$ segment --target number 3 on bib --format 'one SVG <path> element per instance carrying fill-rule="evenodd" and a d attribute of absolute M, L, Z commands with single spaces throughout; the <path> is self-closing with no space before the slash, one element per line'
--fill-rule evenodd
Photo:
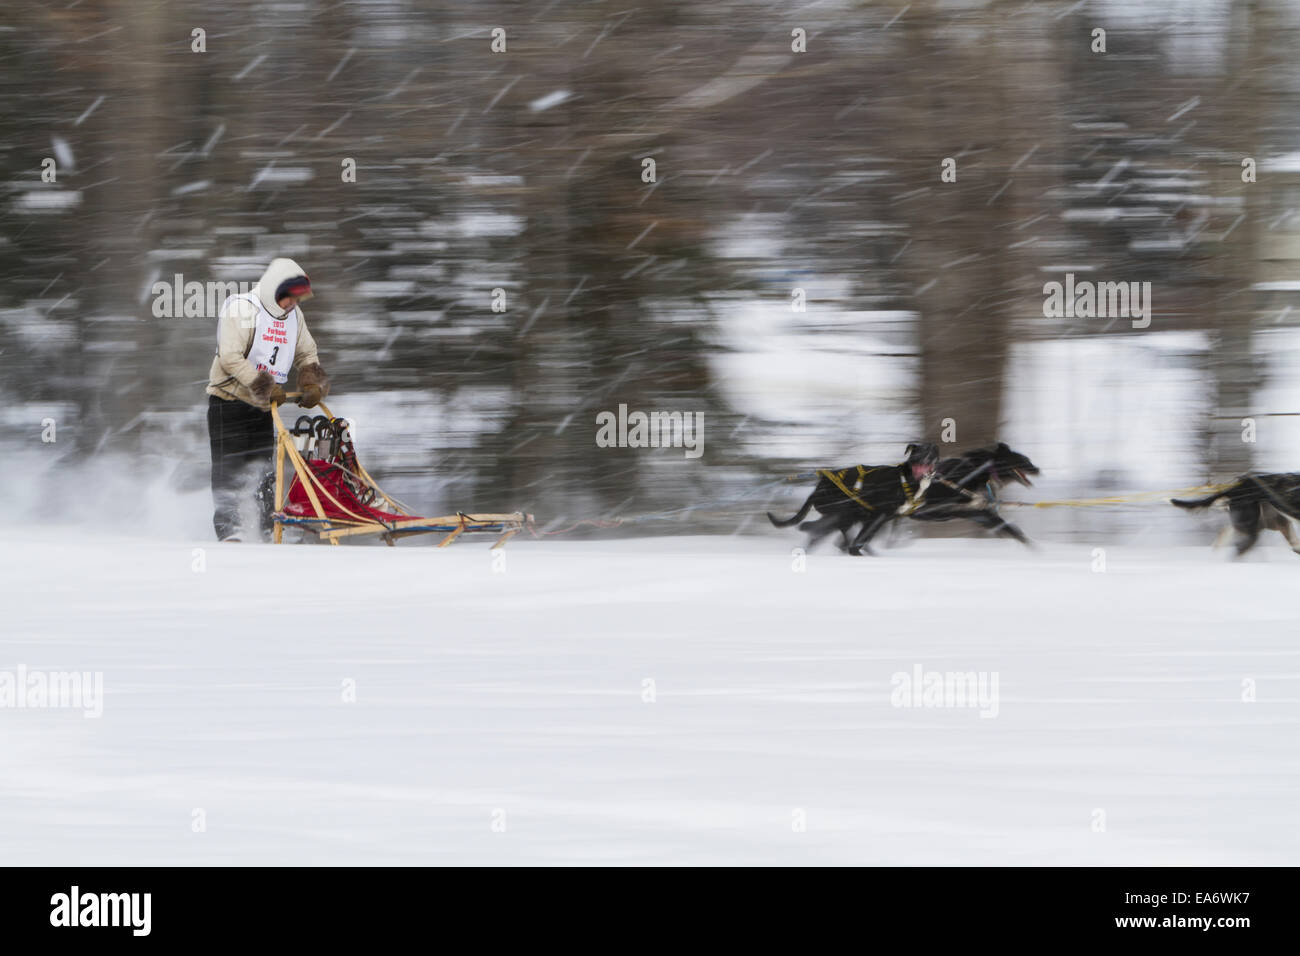
<path fill-rule="evenodd" d="M 274 366 L 276 362 L 278 355 L 279 346 L 278 345 L 273 348 L 272 353 L 268 361 L 268 365 Z"/>

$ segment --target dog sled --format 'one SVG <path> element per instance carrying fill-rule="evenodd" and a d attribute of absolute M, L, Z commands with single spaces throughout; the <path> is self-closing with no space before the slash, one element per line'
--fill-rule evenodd
<path fill-rule="evenodd" d="M 271 412 L 276 434 L 273 514 L 273 542 L 282 543 L 284 528 L 299 528 L 337 546 L 342 538 L 375 534 L 391 546 L 399 538 L 423 534 L 444 534 L 437 546 L 444 547 L 464 534 L 499 534 L 493 549 L 501 548 L 513 535 L 533 527 L 533 515 L 519 512 L 470 515 L 462 512 L 447 516 L 427 517 L 416 515 L 402 503 L 384 492 L 358 461 L 348 421 L 335 417 L 322 401 L 318 414 L 299 415 L 292 427 L 285 427 L 278 406 L 272 403 Z M 293 471 L 286 472 L 286 461 Z"/>

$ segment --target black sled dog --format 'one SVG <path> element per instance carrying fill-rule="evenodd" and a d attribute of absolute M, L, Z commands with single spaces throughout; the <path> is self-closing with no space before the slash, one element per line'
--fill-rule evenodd
<path fill-rule="evenodd" d="M 864 550 L 870 555 L 869 542 L 888 522 L 921 506 L 939 457 L 937 447 L 929 442 L 908 444 L 905 461 L 897 465 L 873 466 L 859 465 L 837 470 L 818 470 L 819 481 L 797 513 L 788 519 L 779 519 L 768 512 L 769 519 L 775 527 L 788 527 L 803 520 L 811 509 L 816 509 L 822 517 L 799 525 L 800 530 L 809 532 L 808 549 L 834 531 L 840 531 L 849 555 L 860 556 Z M 863 526 L 854 539 L 849 537 L 849 529 L 860 522 Z"/>
<path fill-rule="evenodd" d="M 1300 519 L 1300 473 L 1276 473 L 1272 474 L 1249 474 L 1242 476 L 1226 488 L 1204 498 L 1191 500 L 1171 499 L 1171 503 L 1183 509 L 1202 509 L 1223 498 L 1227 499 L 1230 524 L 1216 539 L 1215 546 L 1222 544 L 1230 531 L 1235 532 L 1236 557 L 1254 547 L 1262 530 L 1276 530 L 1284 536 L 1294 552 L 1300 553 L 1300 545 L 1289 519 Z"/>
<path fill-rule="evenodd" d="M 939 462 L 922 506 L 907 516 L 914 520 L 925 521 L 970 520 L 984 528 L 1030 546 L 1030 541 L 1017 526 L 1005 520 L 998 512 L 998 494 L 1005 485 L 1014 481 L 1026 487 L 1033 486 L 1029 476 L 1038 474 L 1040 469 L 1027 457 L 1000 441 L 996 446 L 968 451 L 957 457 L 944 459 Z"/>

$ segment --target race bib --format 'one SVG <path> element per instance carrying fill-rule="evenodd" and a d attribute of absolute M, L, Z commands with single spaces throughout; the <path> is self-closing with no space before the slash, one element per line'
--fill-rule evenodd
<path fill-rule="evenodd" d="M 253 303 L 258 309 L 252 344 L 247 357 L 257 370 L 268 372 L 276 383 L 283 384 L 287 382 L 295 355 L 300 313 L 296 307 L 282 318 L 274 318 L 261 304 L 256 295 L 250 294 L 231 298 L 242 298 Z"/>

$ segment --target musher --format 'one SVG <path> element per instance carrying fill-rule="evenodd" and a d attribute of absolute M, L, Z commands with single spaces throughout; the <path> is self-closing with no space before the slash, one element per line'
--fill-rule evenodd
<path fill-rule="evenodd" d="M 277 258 L 272 261 L 252 292 L 230 296 L 223 305 L 218 319 L 217 346 L 207 389 L 215 531 L 219 541 L 241 541 L 240 500 L 260 477 L 257 493 L 262 539 L 270 538 L 274 480 L 266 481 L 275 442 L 270 402 L 283 403 L 290 367 L 297 369 L 298 406 L 312 409 L 329 393 L 329 380 L 319 362 L 316 343 L 307 328 L 299 303 L 313 296 L 310 281 L 303 269 L 291 259 Z"/>

